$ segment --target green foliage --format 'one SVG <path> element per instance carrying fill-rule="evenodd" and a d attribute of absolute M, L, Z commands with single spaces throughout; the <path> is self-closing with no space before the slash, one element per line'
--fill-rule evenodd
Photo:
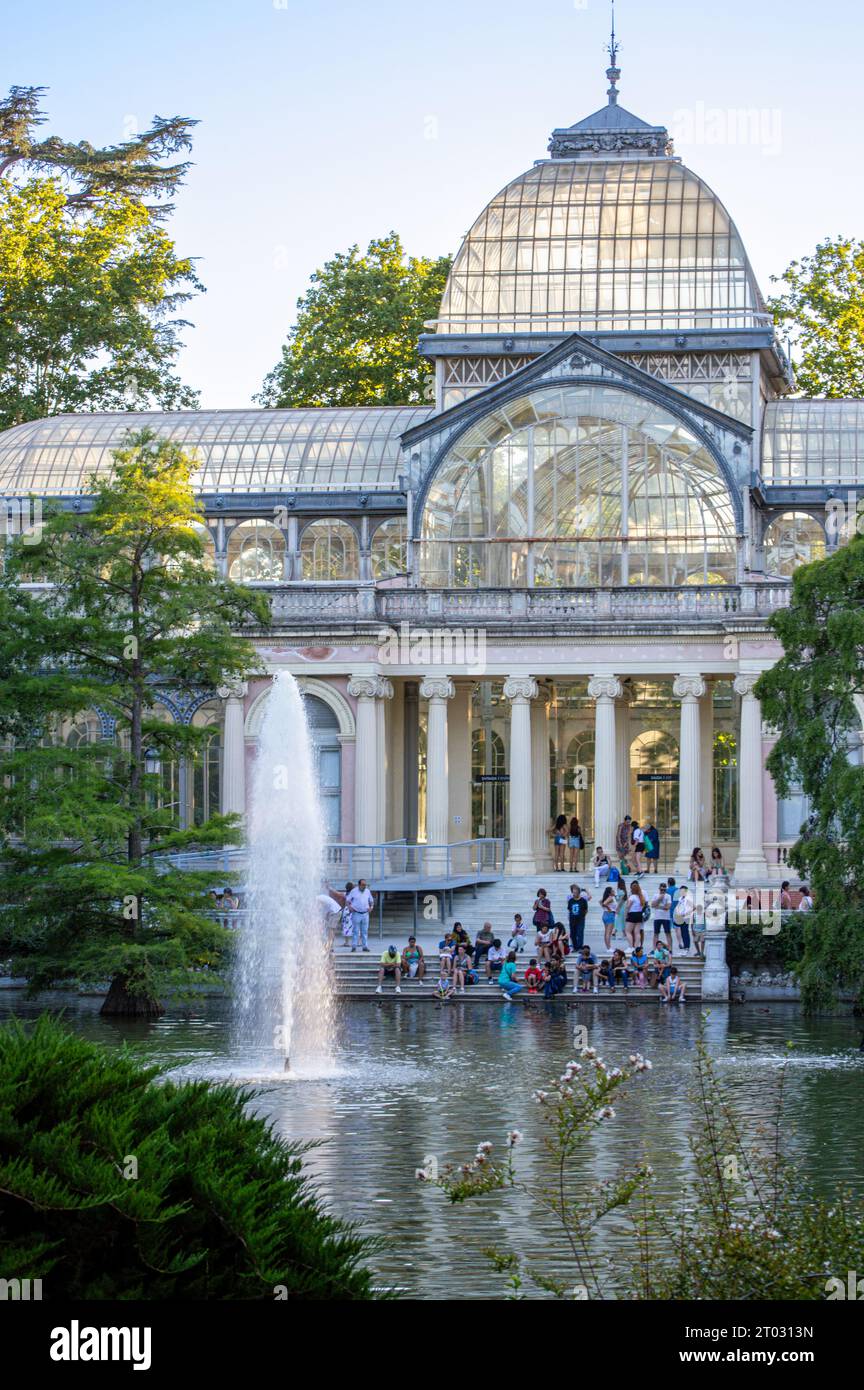
<path fill-rule="evenodd" d="M 783 1156 L 781 1135 L 784 1073 L 780 1074 L 780 1090 L 774 1115 L 758 1130 L 747 1135 L 701 1039 L 695 1055 L 693 1094 L 697 1114 L 690 1144 L 696 1172 L 686 1199 L 671 1210 L 645 1190 L 633 1213 L 641 1254 L 634 1276 L 634 1296 L 655 1300 L 699 1300 L 796 1301 L 825 1300 L 827 1280 L 859 1267 L 864 1255 L 864 1212 L 860 1201 L 841 1188 L 826 1198 L 814 1193 Z"/>
<path fill-rule="evenodd" d="M 779 738 L 766 763 L 781 797 L 799 789 L 811 800 L 812 813 L 789 858 L 812 888 L 816 909 L 806 917 L 800 978 L 804 1006 L 811 1011 L 833 1005 L 840 989 L 852 991 L 857 1005 L 864 1003 L 864 862 L 861 829 L 864 824 L 864 767 L 849 760 L 860 723 L 854 697 L 864 695 L 864 539 L 857 536 L 828 558 L 795 571 L 790 607 L 772 616 L 771 626 L 783 645 L 784 657 L 760 677 L 756 688 L 765 720 L 779 731 Z"/>
<path fill-rule="evenodd" d="M 533 1097 L 543 1110 L 544 1146 L 551 1164 L 551 1176 L 541 1181 L 533 1171 L 527 1181 L 518 1176 L 513 1153 L 522 1136 L 517 1129 L 508 1134 L 506 1159 L 495 1159 L 491 1141 L 480 1143 L 471 1162 L 445 1166 L 435 1182 L 455 1204 L 505 1188 L 514 1189 L 555 1218 L 578 1279 L 576 1288 L 510 1252 L 492 1249 L 484 1252 L 498 1273 L 507 1274 L 510 1296 L 519 1299 L 526 1284 L 559 1297 L 602 1298 L 616 1276 L 608 1261 L 599 1256 L 593 1240 L 598 1226 L 611 1213 L 626 1206 L 651 1170 L 643 1165 L 606 1179 L 588 1190 L 574 1187 L 573 1176 L 581 1149 L 588 1143 L 599 1126 L 606 1125 L 616 1117 L 611 1103 L 634 1074 L 646 1074 L 652 1065 L 636 1052 L 629 1058 L 630 1071 L 619 1067 L 609 1069 L 593 1048 L 584 1047 L 578 1060 L 569 1061 L 560 1077 Z"/>
<path fill-rule="evenodd" d="M 402 405 L 434 399 L 434 368 L 417 353 L 417 340 L 427 321 L 437 316 L 451 260 L 445 256 L 434 260 L 406 256 L 398 235 L 394 232 L 371 243 L 363 256 L 356 245 L 329 261 L 311 277 L 311 287 L 298 303 L 298 319 L 283 347 L 281 360 L 266 378 L 259 399 L 264 406 L 291 407 L 305 406 Z"/>
<path fill-rule="evenodd" d="M 71 1035 L 46 1014 L 28 1035 L 17 1022 L 0 1030 L 0 1244 L 4 1252 L 2 1276 L 43 1280 L 43 1299 L 50 1302 L 111 1299 L 183 1300 L 366 1299 L 374 1297 L 363 1261 L 374 1247 L 358 1231 L 326 1214 L 301 1162 L 305 1147 L 286 1143 L 244 1107 L 254 1094 L 229 1085 L 163 1080 L 158 1067 L 141 1065 L 130 1051 L 108 1049 Z"/>
<path fill-rule="evenodd" d="M 177 308 L 200 288 L 191 259 L 178 257 L 172 241 L 157 222 L 171 207 L 162 200 L 181 183 L 188 164 L 165 164 L 165 157 L 190 146 L 191 120 L 157 120 L 151 130 L 120 145 L 97 150 L 85 142 L 71 144 L 54 137 L 37 141 L 35 129 L 44 119 L 39 109 L 39 89 L 15 89 L 0 105 L 0 428 L 64 411 L 190 407 L 198 396 L 182 385 L 174 371 L 184 322 L 175 316 Z"/>
<path fill-rule="evenodd" d="M 768 303 L 778 325 L 790 333 L 796 359 L 795 372 L 797 386 L 805 396 L 846 398 L 864 396 L 864 242 L 843 236 L 821 242 L 812 255 L 791 263 L 782 276 L 773 278 L 784 290 Z"/>
<path fill-rule="evenodd" d="M 744 967 L 772 967 L 781 972 L 797 971 L 803 954 L 805 929 L 807 919 L 805 914 L 794 912 L 783 913 L 780 931 L 775 934 L 773 930 L 765 931 L 755 910 L 753 923 L 733 922 L 729 924 L 726 947 L 727 962 L 732 973 L 736 974 Z"/>
<path fill-rule="evenodd" d="M 689 1130 L 693 1165 L 680 1197 L 672 1202 L 653 1194 L 653 1168 L 643 1161 L 595 1186 L 590 1180 L 596 1161 L 595 1129 L 617 1118 L 609 1100 L 626 1103 L 626 1091 L 633 1074 L 650 1072 L 652 1066 L 636 1052 L 625 1067 L 609 1069 L 593 1048 L 582 1048 L 580 1062 L 570 1061 L 560 1077 L 533 1097 L 542 1107 L 546 1164 L 534 1162 L 523 1180 L 513 1159 L 514 1131 L 508 1138 L 507 1158 L 495 1160 L 492 1143 L 483 1142 L 470 1163 L 445 1168 L 436 1183 L 454 1203 L 496 1194 L 499 1206 L 511 1191 L 555 1217 L 559 1238 L 545 1244 L 557 1273 L 539 1269 L 518 1250 L 484 1250 L 492 1266 L 505 1280 L 508 1299 L 523 1299 L 527 1286 L 560 1298 L 651 1301 L 686 1300 L 821 1300 L 827 1296 L 827 1281 L 864 1264 L 864 1204 L 841 1187 L 825 1198 L 813 1193 L 783 1155 L 783 1069 L 780 1073 L 776 1108 L 763 1122 L 746 1129 L 700 1038 L 695 1053 Z M 625 1218 L 635 1260 L 619 1245 L 604 1255 L 595 1238 L 602 1220 L 615 1211 Z M 572 1266 L 570 1278 L 557 1271 Z"/>
<path fill-rule="evenodd" d="M 257 664 L 252 646 L 234 636 L 238 628 L 269 622 L 267 598 L 219 579 L 206 561 L 199 532 L 201 513 L 190 483 L 195 463 L 173 444 L 144 432 L 116 452 L 113 472 L 91 482 L 91 511 L 56 510 L 46 518 L 38 544 L 19 537 L 9 546 L 0 586 L 0 687 L 0 826 L 4 844 L 0 866 L 0 947 L 35 991 L 61 979 L 83 984 L 111 978 L 134 1012 L 166 988 L 195 983 L 200 969 L 218 970 L 228 937 L 204 912 L 210 874 L 178 871 L 165 857 L 173 851 L 223 846 L 239 838 L 233 818 L 215 817 L 201 827 L 180 831 L 174 808 L 161 805 L 159 774 L 148 769 L 148 758 L 167 762 L 198 756 L 209 732 L 160 718 L 159 694 L 193 698 L 249 673 Z M 116 740 L 69 744 L 69 720 L 94 707 L 116 723 Z M 20 582 L 35 571 L 49 587 L 24 589 Z"/>

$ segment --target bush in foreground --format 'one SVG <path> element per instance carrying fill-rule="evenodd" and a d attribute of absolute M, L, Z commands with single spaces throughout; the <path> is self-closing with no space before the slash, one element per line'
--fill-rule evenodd
<path fill-rule="evenodd" d="M 244 1107 L 252 1092 L 202 1081 L 176 1083 L 162 1079 L 162 1068 L 142 1065 L 129 1051 L 108 1049 L 70 1034 L 46 1015 L 27 1033 L 17 1022 L 0 1030 L 0 1277 L 42 1279 L 44 1300 L 102 1299 L 349 1300 L 374 1297 L 363 1261 L 374 1246 L 354 1229 L 326 1214 L 301 1162 L 304 1147 L 286 1143 Z"/>

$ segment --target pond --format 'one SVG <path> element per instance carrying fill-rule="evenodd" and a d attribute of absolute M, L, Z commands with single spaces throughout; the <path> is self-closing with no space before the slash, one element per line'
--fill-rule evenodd
<path fill-rule="evenodd" d="M 532 1193 L 540 1182 L 543 1163 L 541 1111 L 531 1094 L 554 1078 L 574 1052 L 573 1026 L 586 1024 L 590 1043 L 612 1067 L 636 1050 L 652 1060 L 653 1071 L 632 1080 L 614 1118 L 599 1127 L 576 1166 L 576 1180 L 607 1177 L 643 1158 L 654 1166 L 656 1195 L 671 1208 L 685 1201 L 694 1113 L 688 1090 L 700 1020 L 698 1008 L 670 1010 L 651 1004 L 514 1007 L 475 1003 L 344 1003 L 337 1057 L 332 1074 L 269 1081 L 254 1103 L 288 1139 L 323 1141 L 307 1160 L 332 1211 L 385 1238 L 386 1246 L 373 1260 L 377 1279 L 413 1299 L 502 1298 L 503 1278 L 491 1269 L 483 1248 L 513 1246 L 544 1269 L 574 1280 L 553 1227 L 530 1195 L 507 1191 L 453 1207 L 439 1190 L 416 1180 L 415 1171 L 429 1155 L 441 1162 L 468 1160 L 482 1139 L 503 1147 L 509 1128 L 522 1130 L 517 1164 Z M 739 1114 L 755 1123 L 770 1118 L 782 1082 L 785 1146 L 805 1175 L 819 1188 L 839 1179 L 864 1190 L 864 1053 L 859 1051 L 860 1031 L 851 1017 L 805 1019 L 795 1005 L 746 1005 L 714 1008 L 705 1021 L 706 1039 Z M 87 1037 L 113 1045 L 126 1040 L 148 1059 L 167 1062 L 181 1075 L 227 1076 L 235 1071 L 229 1052 L 229 1011 L 222 998 L 170 1009 L 159 1021 L 123 1024 L 99 1018 L 100 1000 L 65 995 L 29 1002 L 9 990 L 0 997 L 0 1020 L 12 1013 L 31 1018 L 46 1007 L 63 1007 L 70 1026 Z M 620 1219 L 609 1224 L 604 1241 L 632 1252 Z"/>

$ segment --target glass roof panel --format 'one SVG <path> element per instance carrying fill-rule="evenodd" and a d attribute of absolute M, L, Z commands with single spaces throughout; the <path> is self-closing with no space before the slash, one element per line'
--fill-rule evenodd
<path fill-rule="evenodd" d="M 86 493 L 89 477 L 110 471 L 113 450 L 120 447 L 129 433 L 148 428 L 186 448 L 200 463 L 193 480 L 197 491 L 202 494 L 297 490 L 338 490 L 346 486 L 382 490 L 395 487 L 403 467 L 399 440 L 402 434 L 431 417 L 434 407 L 379 407 L 244 411 L 138 412 L 61 416 L 20 424 L 0 434 L 0 496 L 35 494 L 65 496 Z"/>
<path fill-rule="evenodd" d="M 821 483 L 864 482 L 864 400 L 824 400 L 795 399 L 768 402 L 764 410 L 762 444 L 762 475 L 768 483 Z"/>

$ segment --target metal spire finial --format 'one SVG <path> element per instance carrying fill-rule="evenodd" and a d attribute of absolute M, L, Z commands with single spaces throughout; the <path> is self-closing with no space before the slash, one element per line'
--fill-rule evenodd
<path fill-rule="evenodd" d="M 611 0 L 612 18 L 611 39 L 606 49 L 610 59 L 610 65 L 606 71 L 606 76 L 610 83 L 607 93 L 610 106 L 616 104 L 618 97 L 616 86 L 621 74 L 620 69 L 617 65 L 617 57 L 620 47 L 616 37 L 615 29 L 614 0 Z"/>

